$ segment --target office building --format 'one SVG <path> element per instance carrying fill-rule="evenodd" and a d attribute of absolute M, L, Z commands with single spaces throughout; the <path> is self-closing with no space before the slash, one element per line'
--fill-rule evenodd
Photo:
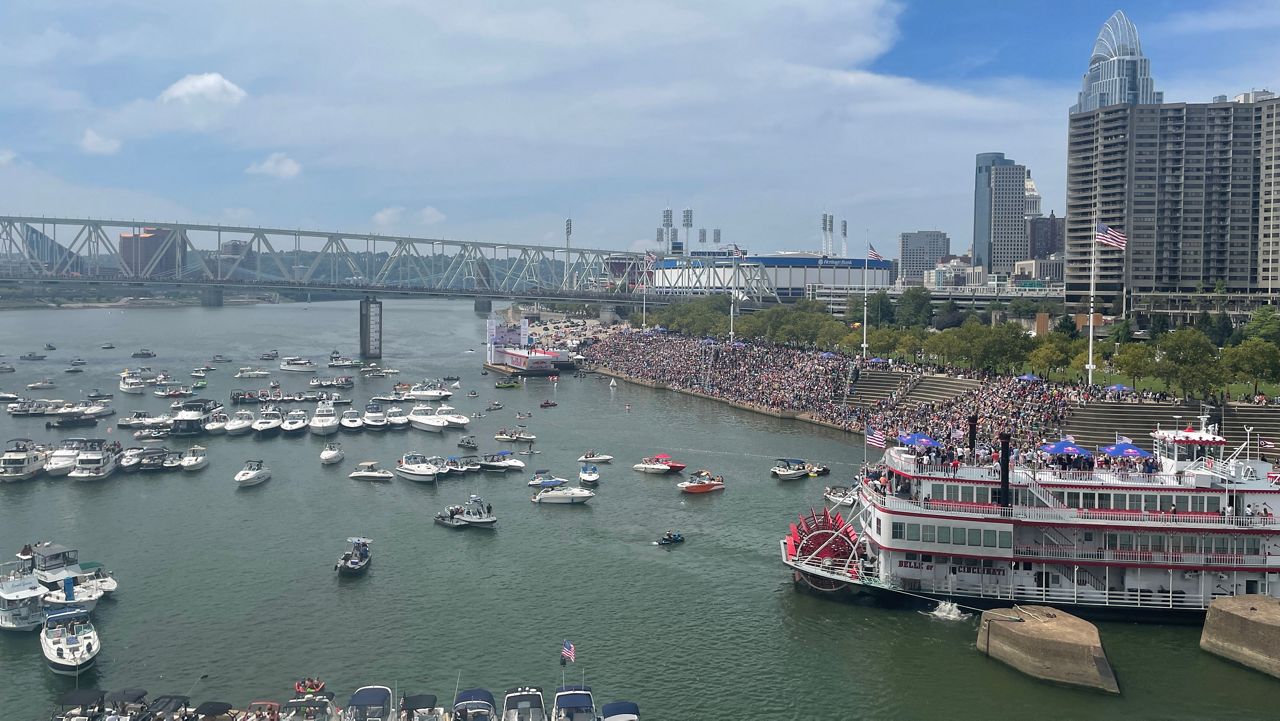
<path fill-rule="evenodd" d="M 1057 217 L 1052 210 L 1048 217 L 1037 217 L 1028 219 L 1029 259 L 1044 259 L 1052 255 L 1063 251 L 1065 243 L 1065 232 L 1066 226 L 1064 217 Z"/>
<path fill-rule="evenodd" d="M 1056 254 L 1046 258 L 1034 258 L 1015 263 L 1013 278 L 1014 284 L 1019 286 L 1038 285 L 1058 285 L 1062 283 L 1064 271 L 1064 257 L 1060 254 Z"/>
<path fill-rule="evenodd" d="M 1028 169 L 999 153 L 983 153 L 976 156 L 975 173 L 973 264 L 984 267 L 989 273 L 1006 274 L 1011 273 L 1013 263 L 1026 258 L 1028 251 L 1026 219 Z"/>
<path fill-rule="evenodd" d="M 950 254 L 950 240 L 945 232 L 933 230 L 901 233 L 899 237 L 899 268 L 898 283 L 905 285 L 918 285 L 922 283 L 924 272 L 933 269 L 941 258 Z"/>
<path fill-rule="evenodd" d="M 1042 197 L 1037 188 L 1035 182 L 1028 171 L 1024 182 L 1025 208 L 1024 216 L 1026 220 L 1042 217 Z"/>
<path fill-rule="evenodd" d="M 983 286 L 987 284 L 988 276 L 986 269 L 976 263 L 968 256 L 945 256 L 932 268 L 923 273 L 923 284 L 926 288 L 933 289 L 961 287 Z"/>
<path fill-rule="evenodd" d="M 1096 40 L 1076 105 L 1071 108 L 1071 114 L 1083 113 L 1114 105 L 1158 104 L 1163 102 L 1163 94 L 1154 89 L 1154 80 L 1151 75 L 1149 59 L 1142 55 L 1137 29 L 1122 11 L 1117 11 L 1103 25 Z"/>
<path fill-rule="evenodd" d="M 119 250 L 121 259 L 125 266 L 122 270 L 130 275 L 137 276 L 179 275 L 185 262 L 185 240 L 178 234 L 166 228 L 143 228 L 139 233 L 121 233 L 119 237 Z"/>

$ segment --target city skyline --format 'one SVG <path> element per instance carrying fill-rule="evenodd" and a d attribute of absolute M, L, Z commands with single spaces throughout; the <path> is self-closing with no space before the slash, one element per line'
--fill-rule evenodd
<path fill-rule="evenodd" d="M 1208 102 L 1212 96 L 1274 85 L 1279 52 L 1267 46 L 1267 30 L 1280 26 L 1280 7 L 1225 3 L 1025 5 L 1018 14 L 976 5 L 957 18 L 941 3 L 816 3 L 805 19 L 766 2 L 693 10 L 674 5 L 604 10 L 566 5 L 506 12 L 381 4 L 328 10 L 325 17 L 234 2 L 215 18 L 181 7 L 155 12 L 148 3 L 124 3 L 69 14 L 34 3 L 5 6 L 0 17 L 23 33 L 0 50 L 0 75 L 9 86 L 0 116 L 0 175 L 7 212 L 261 224 L 559 244 L 565 216 L 575 218 L 575 244 L 640 250 L 653 246 L 653 215 L 665 206 L 694 208 L 701 226 L 723 228 L 724 240 L 759 251 L 816 249 L 821 241 L 812 219 L 825 209 L 851 225 L 850 256 L 865 253 L 865 234 L 886 250 L 899 233 L 921 227 L 944 230 L 959 249 L 971 245 L 973 156 L 1000 151 L 1033 169 L 1046 212 L 1064 213 L 1067 123 L 1098 29 L 1121 8 L 1141 30 L 1143 50 L 1167 102 Z"/>

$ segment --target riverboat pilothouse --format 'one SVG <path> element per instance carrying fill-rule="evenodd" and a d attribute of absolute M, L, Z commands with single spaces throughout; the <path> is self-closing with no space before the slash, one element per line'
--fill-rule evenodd
<path fill-rule="evenodd" d="M 1089 470 L 1063 470 L 1064 463 L 1051 466 L 1014 465 L 1009 461 L 1008 436 L 1002 434 L 999 453 L 990 463 L 930 464 L 927 456 L 908 446 L 887 449 L 880 469 L 867 473 L 852 491 L 837 498 L 834 507 L 803 514 L 779 543 L 784 562 L 792 569 L 797 584 L 819 591 L 944 600 L 985 607 L 1035 601 L 1078 610 L 1152 617 L 1202 616 L 1215 597 L 1249 593 L 1280 597 L 1280 525 L 1273 511 L 1280 508 L 1280 473 L 1251 447 L 1252 438 L 1233 450 L 1203 416 L 1199 428 L 1152 431 L 1154 451 L 1146 465 L 1100 463 Z"/>

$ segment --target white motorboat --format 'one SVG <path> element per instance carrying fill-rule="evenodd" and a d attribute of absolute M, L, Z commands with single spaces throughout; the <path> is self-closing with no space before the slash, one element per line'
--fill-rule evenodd
<path fill-rule="evenodd" d="M 263 460 L 248 460 L 240 472 L 235 475 L 234 480 L 241 487 L 246 487 L 258 485 L 270 479 L 271 475 L 270 469 L 264 465 Z"/>
<path fill-rule="evenodd" d="M 420 482 L 432 482 L 436 481 L 441 469 L 423 454 L 416 452 L 410 452 L 404 454 L 397 464 L 395 474 L 408 480 Z"/>
<path fill-rule="evenodd" d="M 595 706 L 592 692 L 589 686 L 578 684 L 568 684 L 557 688 L 553 700 L 553 713 L 556 721 L 598 721 L 599 717 Z"/>
<path fill-rule="evenodd" d="M 259 360 L 276 360 L 280 358 L 278 350 L 273 349 L 259 355 Z"/>
<path fill-rule="evenodd" d="M 544 699 L 541 689 L 534 687 L 516 687 L 507 691 L 504 697 L 500 719 L 504 721 L 549 721 L 549 717 L 546 713 L 544 705 Z"/>
<path fill-rule="evenodd" d="M 225 431 L 227 435 L 231 436 L 247 434 L 252 432 L 255 421 L 255 415 L 252 411 L 244 410 L 240 410 L 235 413 L 230 420 L 225 423 Z"/>
<path fill-rule="evenodd" d="M 147 411 L 135 410 L 128 415 L 117 419 L 116 423 L 119 428 L 134 428 L 146 426 L 148 421 L 154 417 Z"/>
<path fill-rule="evenodd" d="M 407 417 L 412 428 L 419 430 L 438 433 L 448 426 L 448 421 L 443 417 L 436 415 L 435 409 L 428 404 L 415 404 Z"/>
<path fill-rule="evenodd" d="M 41 380 L 27 384 L 26 387 L 29 390 L 34 390 L 51 389 L 56 388 L 56 384 L 50 379 L 43 379 Z"/>
<path fill-rule="evenodd" d="M 444 387 L 441 383 L 435 382 L 419 383 L 412 386 L 408 392 L 409 396 L 417 400 L 446 400 L 453 395 L 452 391 Z"/>
<path fill-rule="evenodd" d="M 317 403 L 316 408 L 308 424 L 310 433 L 322 436 L 330 435 L 337 432 L 340 426 L 332 402 L 327 400 L 322 400 Z"/>
<path fill-rule="evenodd" d="M 409 428 L 410 424 L 409 418 L 402 408 L 398 406 L 392 406 L 385 411 L 385 416 L 388 428 L 392 430 L 404 430 Z"/>
<path fill-rule="evenodd" d="M 596 495 L 593 491 L 578 487 L 560 486 L 552 488 L 542 488 L 531 498 L 532 502 L 542 504 L 584 504 Z"/>
<path fill-rule="evenodd" d="M 100 562 L 87 561 L 79 563 L 81 573 L 76 576 L 77 583 L 83 586 L 91 582 L 109 596 L 117 590 L 118 584 L 112 573 Z"/>
<path fill-rule="evenodd" d="M 333 441 L 327 443 L 320 454 L 320 460 L 323 465 L 329 465 L 341 462 L 346 457 L 339 442 Z"/>
<path fill-rule="evenodd" d="M 244 716 L 236 716 L 237 721 L 251 721 L 264 718 L 275 718 L 279 721 L 339 721 L 340 712 L 332 697 L 332 693 L 304 693 L 297 697 L 280 705 L 277 716 L 270 716 L 271 709 L 266 709 L 261 716 L 251 715 L 252 709 L 246 711 Z M 409 721 L 418 721 L 410 716 Z M 443 715 L 437 721 L 443 721 Z"/>
<path fill-rule="evenodd" d="M 450 473 L 461 474 L 476 472 L 481 470 L 478 457 L 474 456 L 465 456 L 461 457 L 451 456 L 446 461 L 442 469 Z"/>
<path fill-rule="evenodd" d="M 442 525 L 457 527 L 463 525 L 491 528 L 495 525 L 498 519 L 492 512 L 492 506 L 484 501 L 480 496 L 472 494 L 466 503 L 449 507 L 443 512 L 436 514 L 436 521 Z"/>
<path fill-rule="evenodd" d="M 360 412 L 353 409 L 348 409 L 343 412 L 339 421 L 341 429 L 347 431 L 360 431 L 363 427 L 363 423 Z"/>
<path fill-rule="evenodd" d="M 510 470 L 523 470 L 525 466 L 524 462 L 514 457 L 510 451 L 503 450 L 495 453 L 483 455 L 478 462 L 482 471 L 493 471 L 504 472 Z"/>
<path fill-rule="evenodd" d="M 139 467 L 143 453 L 148 449 L 141 447 L 132 447 L 124 450 L 118 463 L 118 468 L 123 472 L 131 472 L 139 470 Z"/>
<path fill-rule="evenodd" d="M 106 592 L 91 580 L 82 584 L 78 581 L 78 577 L 72 577 L 64 580 L 58 587 L 45 593 L 43 600 L 47 612 L 77 606 L 82 607 L 87 611 L 93 611 Z"/>
<path fill-rule="evenodd" d="M 87 612 L 83 607 L 73 607 L 47 614 L 40 636 L 41 649 L 50 670 L 59 675 L 77 676 L 93 667 L 101 646 L 98 636 Z"/>
<path fill-rule="evenodd" d="M 633 470 L 650 474 L 664 474 L 669 472 L 673 469 L 668 465 L 655 458 L 647 457 L 640 462 L 633 465 Z"/>
<path fill-rule="evenodd" d="M 394 696 L 390 688 L 383 686 L 365 686 L 356 690 L 349 699 L 340 716 L 340 721 L 391 721 L 398 718 Z M 449 718 L 460 719 L 464 717 L 455 715 Z M 473 717 L 478 721 L 482 721 L 482 717 Z"/>
<path fill-rule="evenodd" d="M 208 461 L 206 448 L 198 445 L 192 445 L 181 458 L 180 465 L 181 470 L 186 471 L 194 471 L 202 469 L 206 467 Z"/>
<path fill-rule="evenodd" d="M 23 558 L 19 556 L 21 560 L 0 564 L 0 630 L 21 631 L 30 631 L 39 628 L 45 615 L 42 605 L 43 596 L 48 592 L 48 588 L 40 583 L 33 571 L 30 557 Z"/>
<path fill-rule="evenodd" d="M 280 432 L 283 422 L 283 416 L 280 410 L 275 407 L 267 407 L 262 410 L 257 420 L 253 422 L 252 427 L 255 436 L 262 437 L 273 435 Z"/>
<path fill-rule="evenodd" d="M 307 359 L 294 356 L 283 358 L 279 366 L 281 371 L 315 373 L 318 369 L 318 365 Z"/>
<path fill-rule="evenodd" d="M 226 426 L 230 419 L 225 413 L 219 412 L 211 415 L 209 421 L 204 426 L 205 432 L 215 436 L 226 432 Z"/>
<path fill-rule="evenodd" d="M 262 378 L 270 376 L 270 371 L 261 368 L 249 367 L 241 367 L 233 377 L 239 379 L 243 379 Z"/>
<path fill-rule="evenodd" d="M 471 419 L 467 416 L 453 412 L 457 409 L 447 405 L 441 405 L 436 410 L 436 415 L 444 419 L 447 423 L 449 427 L 458 428 L 465 428 L 469 423 Z"/>
<path fill-rule="evenodd" d="M 86 439 L 80 438 L 70 438 L 61 441 L 59 448 L 53 451 L 49 456 L 43 467 L 44 472 L 51 476 L 65 476 L 74 468 L 79 452 L 85 447 Z"/>
<path fill-rule="evenodd" d="M 292 435 L 305 432 L 307 430 L 309 421 L 306 411 L 299 409 L 295 409 L 288 412 L 281 425 L 280 429 L 283 433 Z"/>
<path fill-rule="evenodd" d="M 374 431 L 381 431 L 386 429 L 387 425 L 387 421 L 380 404 L 376 403 L 370 403 L 365 406 L 365 410 L 363 415 L 361 421 L 365 430 Z"/>
<path fill-rule="evenodd" d="M 104 439 L 87 439 L 84 444 L 84 448 L 79 452 L 75 466 L 68 475 L 70 479 L 81 481 L 91 481 L 100 480 L 109 476 L 116 470 L 122 450 L 118 442 L 109 442 Z"/>
<path fill-rule="evenodd" d="M 578 475 L 581 482 L 590 485 L 599 483 L 600 475 L 597 466 L 588 464 L 581 467 Z"/>
<path fill-rule="evenodd" d="M 568 484 L 568 480 L 556 476 L 546 469 L 539 469 L 534 472 L 527 484 L 528 486 L 538 488 L 552 488 L 564 486 Z"/>
<path fill-rule="evenodd" d="M 793 459 L 779 458 L 777 463 L 769 472 L 780 480 L 793 480 L 808 476 L 811 470 L 804 460 L 798 459 Z"/>
<path fill-rule="evenodd" d="M 536 439 L 536 435 L 529 433 L 521 427 L 518 427 L 513 429 L 503 428 L 498 431 L 493 438 L 498 441 L 515 442 L 532 442 Z"/>
<path fill-rule="evenodd" d="M 33 478 L 41 472 L 49 456 L 49 451 L 29 439 L 11 439 L 9 447 L 0 458 L 0 482 L 24 481 Z"/>
<path fill-rule="evenodd" d="M 356 470 L 349 474 L 348 477 L 353 480 L 369 481 L 374 482 L 386 482 L 394 479 L 394 475 L 391 471 L 379 468 L 377 461 L 365 461 L 357 464 Z"/>
<path fill-rule="evenodd" d="M 203 368 L 193 369 L 190 373 L 190 377 L 197 378 L 205 378 L 207 374 Z"/>
<path fill-rule="evenodd" d="M 595 450 L 590 450 L 577 459 L 579 463 L 589 463 L 596 464 L 609 463 L 615 458 L 610 455 L 597 453 Z"/>
<path fill-rule="evenodd" d="M 139 395 L 145 393 L 147 388 L 147 384 L 139 378 L 135 377 L 123 377 L 118 384 L 118 390 L 123 393 Z"/>

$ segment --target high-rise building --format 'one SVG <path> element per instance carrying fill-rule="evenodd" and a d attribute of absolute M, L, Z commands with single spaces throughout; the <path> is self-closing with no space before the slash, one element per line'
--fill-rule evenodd
<path fill-rule="evenodd" d="M 1028 174 L 1026 167 L 1018 164 L 1001 153 L 983 153 L 976 156 L 975 173 L 973 260 L 975 265 L 985 267 L 990 273 L 1007 274 L 1012 272 L 1014 262 L 1025 259 L 1028 252 L 1026 221 L 1027 202 L 1026 185 Z"/>
<path fill-rule="evenodd" d="M 1026 207 L 1024 215 L 1025 219 L 1029 220 L 1042 217 L 1042 197 L 1037 188 L 1035 182 L 1032 178 L 1029 170 L 1028 170 L 1024 185 Z"/>
<path fill-rule="evenodd" d="M 900 284 L 917 285 L 923 281 L 924 273 L 935 268 L 940 259 L 950 254 L 950 240 L 945 232 L 933 230 L 901 233 L 899 237 L 899 254 L 898 279 Z"/>
<path fill-rule="evenodd" d="M 1056 253 L 1062 253 L 1065 243 L 1066 218 L 1062 217 L 1057 217 L 1052 210 L 1047 217 L 1037 217 L 1028 219 L 1029 259 L 1043 260 Z"/>
<path fill-rule="evenodd" d="M 1071 114 L 1087 112 L 1114 105 L 1158 104 L 1163 102 L 1163 94 L 1155 90 L 1149 60 L 1142 54 L 1137 29 L 1122 11 L 1116 11 L 1103 25 L 1095 42 L 1087 71 L 1084 76 L 1077 104 L 1071 108 Z"/>

